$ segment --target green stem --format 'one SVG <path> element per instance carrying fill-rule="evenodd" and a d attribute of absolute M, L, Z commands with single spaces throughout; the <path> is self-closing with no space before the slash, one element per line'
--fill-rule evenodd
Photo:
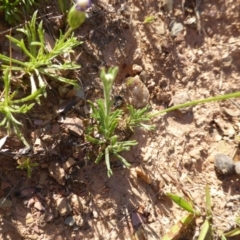
<path fill-rule="evenodd" d="M 62 38 L 61 41 L 64 42 L 69 36 L 73 31 L 75 29 L 69 28 Z"/>
<path fill-rule="evenodd" d="M 171 107 L 154 113 L 149 116 L 151 117 L 155 117 L 171 111 L 186 107 L 193 106 L 200 104 L 209 102 L 218 101 L 227 100 L 225 99 L 240 97 L 240 92 L 236 92 L 234 93 L 227 94 L 225 95 L 221 95 L 213 97 L 211 97 L 203 99 L 193 101 L 189 102 L 188 102 Z"/>

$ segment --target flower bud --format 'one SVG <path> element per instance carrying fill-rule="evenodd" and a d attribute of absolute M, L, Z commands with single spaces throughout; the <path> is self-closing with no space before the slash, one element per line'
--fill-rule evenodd
<path fill-rule="evenodd" d="M 86 18 L 86 12 L 85 12 L 90 6 L 90 0 L 77 0 L 70 10 L 68 14 L 68 23 L 70 27 L 70 28 L 75 29 L 81 26 L 84 22 Z"/>

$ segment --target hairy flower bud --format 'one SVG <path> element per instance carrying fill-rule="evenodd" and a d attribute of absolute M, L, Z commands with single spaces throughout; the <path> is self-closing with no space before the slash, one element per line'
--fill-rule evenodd
<path fill-rule="evenodd" d="M 86 18 L 86 13 L 85 11 L 89 8 L 91 4 L 90 0 L 76 0 L 75 3 L 70 10 L 68 14 L 68 23 L 70 27 L 70 28 L 75 29 L 81 26 L 84 22 Z"/>

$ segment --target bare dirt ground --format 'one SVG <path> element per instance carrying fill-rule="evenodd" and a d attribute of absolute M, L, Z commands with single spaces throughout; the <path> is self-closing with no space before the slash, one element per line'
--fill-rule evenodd
<path fill-rule="evenodd" d="M 82 87 L 82 98 L 72 97 L 70 86 L 52 86 L 47 97 L 26 116 L 20 117 L 25 125 L 24 132 L 34 148 L 23 154 L 19 150 L 23 147 L 19 141 L 12 136 L 4 146 L 9 152 L 0 153 L 0 215 L 0 233 L 1 239 L 122 239 L 133 239 L 134 231 L 142 229 L 141 239 L 159 239 L 186 214 L 166 197 L 165 193 L 170 192 L 182 195 L 185 191 L 191 196 L 198 208 L 204 212 L 205 206 L 205 185 L 209 184 L 212 200 L 214 239 L 219 239 L 217 232 L 228 231 L 236 227 L 235 217 L 239 215 L 240 199 L 239 177 L 235 175 L 221 177 L 217 176 L 214 167 L 213 156 L 217 153 L 223 153 L 230 156 L 236 161 L 240 161 L 238 138 L 240 133 L 239 109 L 240 99 L 199 105 L 182 112 L 172 112 L 153 120 L 157 130 L 148 133 L 138 128 L 131 137 L 140 143 L 122 155 L 131 163 L 131 169 L 125 169 L 117 162 L 113 162 L 113 176 L 108 179 L 104 162 L 96 166 L 92 147 L 85 141 L 83 132 L 89 109 L 86 100 L 94 101 L 103 95 L 98 73 L 101 67 L 118 66 L 119 72 L 113 95 L 119 95 L 125 78 L 138 75 L 149 91 L 151 111 L 161 110 L 175 103 L 229 93 L 240 90 L 240 2 L 231 0 L 205 1 L 175 1 L 171 7 L 171 0 L 165 7 L 162 1 L 128 1 L 102 0 L 92 5 L 88 20 L 75 34 L 84 42 L 76 51 L 81 68 L 76 74 Z M 40 165 L 34 169 L 32 177 L 28 178 L 25 171 L 16 168 L 18 160 L 27 156 Z M 202 219 L 181 234 L 180 239 L 196 239 Z M 65 120 L 59 121 L 60 117 L 55 112 L 63 108 Z M 143 23 L 146 16 L 155 17 L 152 23 Z M 49 18 L 48 28 L 56 23 L 54 19 Z"/>

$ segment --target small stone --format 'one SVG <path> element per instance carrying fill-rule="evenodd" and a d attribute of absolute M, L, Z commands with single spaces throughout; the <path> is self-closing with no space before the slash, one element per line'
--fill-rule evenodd
<path fill-rule="evenodd" d="M 142 72 L 143 68 L 140 66 L 136 64 L 134 64 L 133 63 L 132 70 L 134 74 L 138 74 Z"/>
<path fill-rule="evenodd" d="M 147 83 L 147 81 L 149 77 L 146 71 L 143 70 L 140 74 L 140 78 L 143 83 Z"/>
<path fill-rule="evenodd" d="M 186 103 L 187 102 L 191 101 L 191 100 L 187 92 L 182 92 L 175 94 L 172 98 L 171 102 L 174 106 Z M 179 111 L 183 114 L 188 112 L 191 108 L 192 107 L 183 107 L 185 108 L 181 108 L 177 110 Z"/>
<path fill-rule="evenodd" d="M 143 216 L 139 213 L 132 213 L 131 216 L 132 223 L 133 227 L 137 227 L 143 223 L 144 221 Z"/>
<path fill-rule="evenodd" d="M 158 22 L 157 26 L 154 27 L 155 31 L 156 34 L 159 35 L 164 35 L 165 33 L 165 26 L 164 21 L 159 21 L 161 22 Z"/>
<path fill-rule="evenodd" d="M 137 176 L 141 178 L 142 180 L 148 184 L 151 184 L 152 183 L 152 179 L 151 179 L 150 175 L 146 174 L 144 170 L 140 167 L 136 167 L 135 170 L 137 174 Z"/>
<path fill-rule="evenodd" d="M 66 218 L 64 222 L 66 225 L 73 226 L 75 222 L 74 218 L 72 217 L 74 216 L 70 216 Z"/>
<path fill-rule="evenodd" d="M 97 219 L 98 217 L 99 216 L 97 211 L 95 210 L 94 209 L 92 213 L 93 217 L 93 218 Z"/>
<path fill-rule="evenodd" d="M 197 18 L 195 16 L 191 16 L 193 17 L 190 17 L 184 21 L 184 24 L 189 25 L 196 24 L 197 22 Z"/>
<path fill-rule="evenodd" d="M 70 202 L 72 207 L 78 209 L 80 211 L 82 211 L 83 207 L 81 198 L 77 195 L 76 194 L 72 194 L 70 197 Z"/>
<path fill-rule="evenodd" d="M 213 137 L 216 142 L 218 142 L 222 140 L 222 137 L 219 133 L 217 129 L 213 129 L 212 137 Z"/>
<path fill-rule="evenodd" d="M 35 208 L 40 211 L 43 211 L 44 209 L 44 208 L 40 202 L 38 201 L 34 203 L 34 208 Z"/>
<path fill-rule="evenodd" d="M 134 107 L 138 109 L 147 106 L 147 105 L 149 101 L 149 91 L 148 89 L 142 81 L 141 81 L 139 76 L 137 74 L 135 77 L 131 77 L 127 78 L 125 84 L 127 88 L 127 91 L 125 95 L 124 96 L 127 102 L 131 104 Z"/>
<path fill-rule="evenodd" d="M 232 117 L 238 117 L 240 114 L 240 110 L 238 109 L 233 109 L 235 110 L 228 108 L 222 108 L 224 112 L 228 115 Z"/>
<path fill-rule="evenodd" d="M 200 159 L 201 157 L 201 150 L 203 149 L 199 148 L 195 148 L 191 150 L 187 153 L 193 158 L 196 159 Z"/>
<path fill-rule="evenodd" d="M 226 54 L 223 55 L 222 60 L 222 64 L 223 68 L 227 68 L 231 66 L 233 59 L 231 56 L 226 53 Z"/>
<path fill-rule="evenodd" d="M 63 197 L 65 198 L 61 198 L 57 199 L 56 206 L 57 204 L 57 208 L 61 216 L 65 216 L 71 213 L 71 207 L 69 203 L 68 202 L 67 198 Z"/>
<path fill-rule="evenodd" d="M 182 23 L 173 22 L 170 27 L 171 29 L 171 35 L 172 37 L 176 37 L 184 28 Z"/>
<path fill-rule="evenodd" d="M 65 172 L 64 168 L 63 168 L 59 165 L 60 164 L 56 162 L 52 162 L 49 167 L 48 169 L 51 176 L 52 177 L 61 185 L 65 185 Z"/>
<path fill-rule="evenodd" d="M 63 167 L 66 171 L 68 169 L 76 163 L 76 162 L 73 158 L 69 157 L 71 158 L 67 158 L 69 159 L 63 164 Z"/>
<path fill-rule="evenodd" d="M 75 118 L 77 117 L 73 118 L 66 118 L 63 123 L 63 127 L 67 129 L 68 129 L 69 132 L 74 135 L 78 137 L 81 136 L 82 136 L 84 127 L 83 121 L 79 118 Z"/>
<path fill-rule="evenodd" d="M 31 213 L 27 213 L 26 218 L 25 216 L 26 222 L 26 224 L 30 224 L 34 222 L 34 219 Z"/>
<path fill-rule="evenodd" d="M 41 146 L 41 139 L 40 138 L 36 138 L 35 143 L 34 141 L 34 146 Z"/>
<path fill-rule="evenodd" d="M 230 122 L 224 120 L 220 117 L 216 117 L 214 120 L 214 121 L 219 127 L 222 131 L 224 136 L 233 137 L 236 133 L 236 132 L 233 126 Z"/>
<path fill-rule="evenodd" d="M 75 215 L 74 218 L 77 226 L 81 227 L 84 226 L 84 220 L 82 216 L 80 215 Z"/>
<path fill-rule="evenodd" d="M 214 162 L 215 169 L 217 173 L 225 175 L 233 173 L 234 169 L 234 163 L 232 159 L 228 156 L 224 154 L 220 153 L 215 155 Z"/>
<path fill-rule="evenodd" d="M 236 174 L 240 175 L 240 161 L 239 161 L 235 163 L 235 170 Z"/>

